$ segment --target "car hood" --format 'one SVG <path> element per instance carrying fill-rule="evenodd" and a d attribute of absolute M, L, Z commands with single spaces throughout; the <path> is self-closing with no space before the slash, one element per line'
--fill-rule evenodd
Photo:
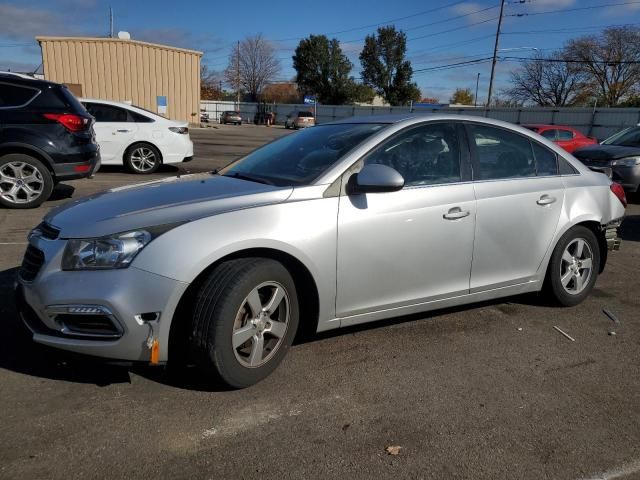
<path fill-rule="evenodd" d="M 235 210 L 283 202 L 292 194 L 293 187 L 278 187 L 206 173 L 175 177 L 117 188 L 76 200 L 54 209 L 43 219 L 55 227 L 60 228 L 60 238 L 84 238 L 97 237 L 145 227 L 183 222 Z"/>
<path fill-rule="evenodd" d="M 600 160 L 600 161 L 617 159 L 632 156 L 640 156 L 640 147 L 633 147 L 614 145 L 602 145 L 598 144 L 596 145 L 583 147 L 574 151 L 572 155 L 581 160 Z"/>

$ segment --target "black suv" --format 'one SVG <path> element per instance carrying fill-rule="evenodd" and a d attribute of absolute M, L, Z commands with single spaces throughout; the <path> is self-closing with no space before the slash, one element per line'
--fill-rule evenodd
<path fill-rule="evenodd" d="M 0 72 L 0 206 L 12 208 L 36 208 L 49 197 L 56 182 L 92 176 L 100 164 L 99 148 L 96 142 L 93 127 L 93 118 L 67 88 L 62 85 L 17 74 Z"/>

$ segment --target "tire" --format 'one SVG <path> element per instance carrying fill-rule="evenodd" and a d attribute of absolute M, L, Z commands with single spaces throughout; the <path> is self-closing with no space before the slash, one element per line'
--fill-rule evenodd
<path fill-rule="evenodd" d="M 154 146 L 147 143 L 137 143 L 129 146 L 124 155 L 124 165 L 130 172 L 138 174 L 150 174 L 156 172 L 162 163 L 160 151 Z"/>
<path fill-rule="evenodd" d="M 39 206 L 50 197 L 54 186 L 53 178 L 49 170 L 42 162 L 35 158 L 24 154 L 9 154 L 0 157 L 0 205 L 8 208 L 19 209 L 35 208 Z"/>
<path fill-rule="evenodd" d="M 595 284 L 599 273 L 600 257 L 599 243 L 593 232 L 584 226 L 575 226 L 565 233 L 558 242 L 552 254 L 547 271 L 547 276 L 545 280 L 545 288 L 547 296 L 555 303 L 561 306 L 574 306 L 582 302 L 588 295 Z M 590 260 L 590 267 L 585 266 Z"/>
<path fill-rule="evenodd" d="M 261 381 L 273 372 L 285 356 L 295 336 L 299 320 L 299 309 L 295 284 L 288 270 L 275 260 L 259 258 L 246 258 L 226 262 L 215 268 L 196 295 L 189 337 L 189 347 L 196 352 L 195 361 L 204 373 L 211 377 L 217 377 L 233 388 L 244 388 Z M 280 299 L 272 311 L 265 310 L 274 298 Z"/>

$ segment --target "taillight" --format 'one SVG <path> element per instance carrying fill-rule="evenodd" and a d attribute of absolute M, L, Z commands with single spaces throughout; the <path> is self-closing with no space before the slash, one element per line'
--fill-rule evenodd
<path fill-rule="evenodd" d="M 182 134 L 188 134 L 189 129 L 186 127 L 169 127 L 169 130 L 175 133 Z"/>
<path fill-rule="evenodd" d="M 46 113 L 42 115 L 48 119 L 56 121 L 64 126 L 68 130 L 72 132 L 76 132 L 81 131 L 89 127 L 89 119 L 75 114 L 61 113 Z"/>
<path fill-rule="evenodd" d="M 614 182 L 612 182 L 611 186 L 610 184 L 610 189 L 623 205 L 626 209 L 627 205 L 627 201 L 626 196 L 624 189 L 621 184 Z"/>

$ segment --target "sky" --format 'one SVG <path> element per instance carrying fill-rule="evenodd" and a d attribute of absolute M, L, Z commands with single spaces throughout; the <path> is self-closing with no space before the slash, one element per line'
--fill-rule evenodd
<path fill-rule="evenodd" d="M 446 104 L 455 88 L 469 88 L 474 92 L 479 72 L 479 101 L 486 99 L 491 67 L 490 61 L 485 60 L 493 54 L 500 0 L 453 1 L 449 0 L 324 0 L 313 2 L 244 0 L 240 2 L 145 0 L 36 0 L 0 1 L 0 70 L 33 71 L 41 62 L 41 51 L 34 37 L 38 35 L 108 36 L 110 6 L 114 11 L 114 31 L 128 31 L 133 39 L 195 49 L 204 52 L 203 61 L 211 71 L 224 70 L 230 51 L 238 40 L 259 33 L 273 44 L 282 67 L 278 80 L 291 80 L 295 75 L 291 58 L 299 40 L 312 34 L 323 34 L 339 40 L 343 49 L 354 65 L 351 75 L 360 78 L 361 67 L 358 57 L 367 34 L 373 34 L 378 26 L 393 25 L 407 35 L 407 57 L 412 63 L 415 81 L 425 97 L 435 98 Z M 640 21 L 640 0 L 506 0 L 494 89 L 498 91 L 508 86 L 510 72 L 519 68 L 520 60 L 505 57 L 528 57 L 536 53 L 548 54 L 573 38 L 597 33 L 607 26 L 637 25 Z"/>

